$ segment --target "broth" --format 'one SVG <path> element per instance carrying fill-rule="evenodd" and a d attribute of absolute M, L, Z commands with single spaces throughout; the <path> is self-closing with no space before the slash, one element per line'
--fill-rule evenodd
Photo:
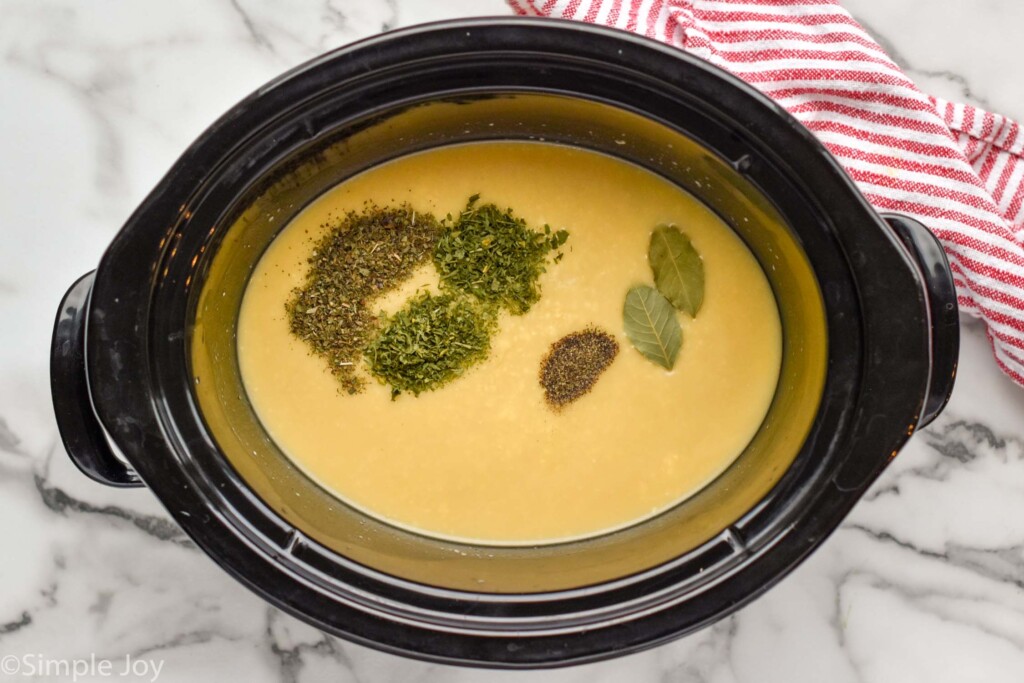
<path fill-rule="evenodd" d="M 238 353 L 241 375 L 253 408 L 276 443 L 300 469 L 341 500 L 386 522 L 428 535 L 483 544 L 534 544 L 556 542 L 603 533 L 641 521 L 689 497 L 725 470 L 744 450 L 769 410 L 778 378 L 782 348 L 780 318 L 770 286 L 756 259 L 732 230 L 698 200 L 671 183 L 637 166 L 594 152 L 544 143 L 486 142 L 439 148 L 394 160 L 345 181 L 309 204 L 273 241 L 255 268 L 243 299 L 238 322 Z M 524 316 L 501 314 L 489 357 L 460 378 L 435 391 L 391 399 L 390 389 L 371 380 L 362 394 L 345 395 L 323 361 L 290 332 L 284 304 L 304 280 L 313 245 L 332 220 L 370 200 L 384 206 L 407 202 L 420 211 L 455 215 L 476 192 L 483 201 L 511 208 L 532 227 L 568 230 L 563 259 L 541 276 L 542 297 Z M 654 283 L 646 252 L 653 227 L 667 222 L 679 226 L 703 257 L 706 280 L 704 304 L 694 319 L 679 313 L 684 340 L 673 370 L 668 372 L 636 351 L 623 333 L 623 298 L 632 285 Z M 556 412 L 547 403 L 537 373 L 552 344 L 564 336 L 594 326 L 615 336 L 621 350 L 588 393 Z M 438 275 L 428 263 L 397 289 L 374 303 L 384 312 L 395 312 L 417 289 L 438 289 Z"/>

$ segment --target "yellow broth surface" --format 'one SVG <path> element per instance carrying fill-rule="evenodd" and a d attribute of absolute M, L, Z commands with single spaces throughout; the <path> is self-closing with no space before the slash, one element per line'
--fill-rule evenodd
<path fill-rule="evenodd" d="M 273 439 L 294 463 L 339 499 L 392 524 L 433 536 L 490 544 L 548 543 L 602 533 L 649 518 L 693 494 L 726 469 L 746 447 L 765 416 L 774 393 L 781 361 L 781 327 L 772 291 L 758 263 L 735 233 L 694 197 L 645 169 L 597 153 L 544 143 L 492 142 L 445 147 L 400 158 L 347 180 L 318 198 L 282 230 L 258 263 L 243 298 L 238 325 L 238 350 L 241 375 L 254 409 Z M 313 245 L 335 219 L 370 200 L 384 206 L 408 201 L 417 211 L 456 215 L 476 192 L 483 201 L 511 208 L 535 229 L 569 230 L 563 259 L 541 276 L 542 299 L 524 316 L 502 314 L 489 358 L 440 390 L 391 399 L 390 389 L 371 380 L 363 393 L 347 396 L 320 357 L 289 332 L 285 303 L 303 283 Z M 689 237 L 705 262 L 705 302 L 694 320 L 680 313 L 684 341 L 673 371 L 666 371 L 634 350 L 623 331 L 622 308 L 629 287 L 654 282 L 646 254 L 651 232 L 660 223 L 675 224 Z M 546 404 L 538 376 L 542 361 L 553 341 L 593 325 L 617 337 L 621 351 L 589 393 L 556 413 Z M 437 271 L 428 263 L 400 288 L 375 302 L 378 309 L 393 313 L 418 288 L 438 289 Z"/>

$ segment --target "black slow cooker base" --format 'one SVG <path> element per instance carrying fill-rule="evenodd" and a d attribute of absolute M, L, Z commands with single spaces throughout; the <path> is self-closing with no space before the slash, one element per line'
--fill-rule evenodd
<path fill-rule="evenodd" d="M 457 22 L 400 31 L 334 52 L 290 72 L 236 106 L 190 147 L 116 237 L 99 266 L 84 316 L 67 315 L 55 351 L 55 389 L 75 369 L 74 330 L 83 326 L 88 390 L 101 426 L 182 527 L 215 561 L 267 600 L 325 630 L 385 650 L 444 662 L 511 667 L 553 666 L 624 654 L 694 630 L 737 609 L 784 576 L 829 534 L 918 424 L 927 397 L 949 392 L 945 375 L 932 376 L 935 320 L 918 266 L 817 141 L 779 108 L 747 86 L 693 57 L 628 33 L 557 21 L 512 19 Z M 704 540 L 676 557 L 602 555 L 589 545 L 550 559 L 534 551 L 503 559 L 532 569 L 509 573 L 505 590 L 475 591 L 458 588 L 476 572 L 495 570 L 461 557 L 408 554 L 408 547 L 379 533 L 369 545 L 354 534 L 339 534 L 272 493 L 276 479 L 268 464 L 250 468 L 224 458 L 231 431 L 244 432 L 244 394 L 221 394 L 207 406 L 193 376 L 223 371 L 232 361 L 214 341 L 232 312 L 203 310 L 202 284 L 220 276 L 243 288 L 245 274 L 274 234 L 254 228 L 232 232 L 231 225 L 259 225 L 260 197 L 292 197 L 295 211 L 318 190 L 304 169 L 317 167 L 333 182 L 381 160 L 429 146 L 494 137 L 485 131 L 446 134 L 443 128 L 401 127 L 438 104 L 467 107 L 546 94 L 626 111 L 689 140 L 694 150 L 667 150 L 648 132 L 619 145 L 581 125 L 552 139 L 615 154 L 646 166 L 699 196 L 744 235 L 738 207 L 786 229 L 759 243 L 756 230 L 743 236 L 761 260 L 796 246 L 806 255 L 814 285 L 787 289 L 774 279 L 781 312 L 821 310 L 828 340 L 823 389 L 809 370 L 798 372 L 779 400 L 793 400 L 792 416 L 813 403 L 808 429 L 775 432 L 795 441 L 766 493 L 701 531 L 701 514 L 661 530 Z M 794 362 L 813 356 L 814 337 L 792 326 L 785 334 Z M 537 139 L 548 136 L 536 115 L 522 131 L 499 129 L 502 138 Z M 211 348 L 205 369 L 194 364 L 193 348 Z M 393 144 L 359 147 L 374 130 Z M 699 175 L 672 165 L 683 158 L 698 163 Z M 796 293 L 820 292 L 820 301 L 796 301 Z M 94 459 L 110 464 L 111 453 L 99 451 Z M 273 454 L 270 440 L 255 451 Z"/>

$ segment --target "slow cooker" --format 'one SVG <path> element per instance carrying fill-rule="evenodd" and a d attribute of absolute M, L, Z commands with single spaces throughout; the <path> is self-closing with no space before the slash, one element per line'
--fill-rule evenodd
<path fill-rule="evenodd" d="M 501 18 L 438 23 L 380 35 L 312 60 L 261 88 L 229 111 L 188 148 L 115 237 L 96 269 L 73 284 L 60 304 L 52 345 L 52 394 L 61 435 L 71 460 L 89 477 L 106 485 L 150 487 L 174 519 L 215 562 L 267 601 L 327 632 L 383 650 L 441 662 L 501 667 L 541 667 L 596 660 L 646 648 L 709 625 L 754 599 L 795 567 L 828 536 L 906 441 L 941 411 L 952 389 L 958 353 L 957 299 L 943 250 L 927 229 L 909 218 L 875 213 L 827 150 L 785 111 L 748 85 L 696 57 L 633 34 L 558 20 Z M 428 538 L 385 524 L 328 495 L 286 459 L 253 413 L 240 380 L 234 334 L 242 292 L 257 260 L 287 221 L 327 188 L 378 163 L 437 146 L 496 139 L 545 141 L 603 152 L 652 170 L 698 197 L 734 229 L 762 264 L 778 303 L 784 338 L 782 370 L 774 401 L 757 435 L 733 466 L 698 494 L 655 518 L 600 537 L 539 547 L 483 547 Z"/>

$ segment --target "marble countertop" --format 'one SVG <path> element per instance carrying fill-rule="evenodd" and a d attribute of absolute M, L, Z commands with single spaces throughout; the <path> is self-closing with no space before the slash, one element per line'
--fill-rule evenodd
<path fill-rule="evenodd" d="M 3 670 L 0 680 L 20 680 L 33 661 L 43 680 L 70 680 L 59 669 L 41 670 L 46 660 L 109 659 L 114 677 L 129 658 L 132 680 L 193 681 L 495 681 L 523 677 L 553 681 L 810 682 L 1019 682 L 1024 680 L 1024 393 L 997 371 L 980 326 L 964 325 L 960 380 L 945 415 L 913 439 L 834 535 L 799 569 L 754 604 L 698 634 L 638 655 L 584 667 L 529 674 L 464 670 L 400 659 L 329 637 L 272 608 L 228 577 L 190 543 L 147 490 L 114 490 L 92 483 L 71 466 L 60 443 L 52 414 L 47 368 L 52 318 L 61 295 L 75 277 L 93 268 L 116 230 L 183 149 L 224 110 L 272 76 L 323 51 L 381 30 L 443 17 L 508 13 L 501 0 L 326 0 L 293 4 L 265 0 L 188 0 L 184 2 L 0 0 L 0 159 L 0 488 L 3 558 L 0 562 L 0 656 L 18 656 L 22 671 Z M 1024 80 L 1020 76 L 1019 28 L 1024 25 L 1024 4 L 1014 0 L 969 3 L 956 0 L 848 0 L 847 7 L 881 40 L 921 86 L 939 96 L 973 102 L 1024 121 Z"/>

